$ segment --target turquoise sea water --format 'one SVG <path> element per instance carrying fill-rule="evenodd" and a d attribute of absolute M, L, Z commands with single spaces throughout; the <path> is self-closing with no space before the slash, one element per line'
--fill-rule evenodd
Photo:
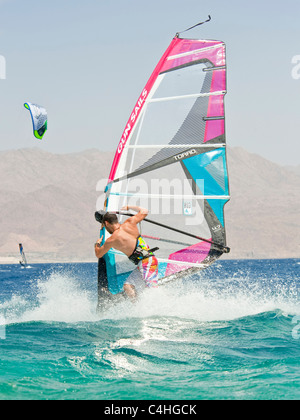
<path fill-rule="evenodd" d="M 34 265 L 26 269 L 13 265 L 0 265 L 0 399 L 49 399 L 156 400 L 247 399 L 300 399 L 300 307 L 299 298 L 300 260 L 282 260 L 222 261 L 196 276 L 145 293 L 137 304 L 122 302 L 100 315 L 96 314 L 97 264 Z"/>

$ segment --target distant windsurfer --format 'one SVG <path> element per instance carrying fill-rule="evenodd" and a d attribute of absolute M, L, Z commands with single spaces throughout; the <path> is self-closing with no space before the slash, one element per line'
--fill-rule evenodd
<path fill-rule="evenodd" d="M 150 249 L 141 236 L 137 225 L 147 216 L 149 210 L 136 206 L 125 206 L 121 209 L 127 211 L 132 210 L 138 213 L 127 219 L 124 223 L 120 224 L 115 213 L 108 213 L 100 214 L 98 219 L 111 235 L 102 246 L 103 235 L 95 244 L 95 253 L 97 258 L 101 258 L 112 248 L 122 252 L 137 266 L 125 282 L 124 287 L 124 291 L 133 302 L 136 298 L 138 293 L 146 287 L 152 288 L 158 286 L 158 261 L 154 254 L 155 249 Z"/>

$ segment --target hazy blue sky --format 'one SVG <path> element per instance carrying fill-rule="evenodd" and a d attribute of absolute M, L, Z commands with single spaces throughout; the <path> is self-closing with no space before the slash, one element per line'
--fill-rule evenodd
<path fill-rule="evenodd" d="M 249 1 L 233 0 L 61 0 L 0 0 L 0 55 L 6 58 L 6 79 L 0 81 L 0 150 L 39 146 L 45 150 L 57 153 L 74 152 L 92 148 L 115 151 L 125 125 L 135 103 L 156 64 L 176 33 L 206 18 L 209 13 L 213 17 L 211 22 L 188 33 L 188 37 L 224 40 L 227 46 L 228 70 L 228 93 L 226 97 L 226 113 L 227 143 L 232 146 L 239 146 L 282 164 L 300 164 L 300 79 L 292 78 L 292 58 L 300 54 L 300 0 L 253 0 Z M 38 103 L 48 108 L 49 128 L 43 142 L 33 139 L 29 114 L 23 107 L 25 100 Z"/>

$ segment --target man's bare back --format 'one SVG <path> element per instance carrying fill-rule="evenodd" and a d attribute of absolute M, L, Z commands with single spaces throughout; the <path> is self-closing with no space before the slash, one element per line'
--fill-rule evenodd
<path fill-rule="evenodd" d="M 107 241 L 109 245 L 110 245 L 115 249 L 122 252 L 129 257 L 134 252 L 136 245 L 136 241 L 139 235 L 139 231 L 135 223 L 130 223 L 130 219 L 120 225 L 120 226 L 111 236 Z"/>
<path fill-rule="evenodd" d="M 127 279 L 123 286 L 124 290 L 128 297 L 134 302 L 137 296 L 136 288 L 143 284 L 143 287 L 157 287 L 158 269 L 158 262 L 152 251 L 156 249 L 150 250 L 147 244 L 142 239 L 137 225 L 147 216 L 148 210 L 135 206 L 125 206 L 121 210 L 133 210 L 139 212 L 131 217 L 122 224 L 118 223 L 118 219 L 115 215 L 107 213 L 99 220 L 106 229 L 111 235 L 102 246 L 103 236 L 95 243 L 95 253 L 97 258 L 101 258 L 112 248 L 124 253 L 137 267 Z M 141 247 L 146 253 L 139 254 Z"/>
<path fill-rule="evenodd" d="M 102 236 L 97 242 L 98 246 L 96 246 L 95 251 L 97 258 L 100 258 L 108 252 L 112 248 L 122 252 L 129 257 L 134 251 L 136 247 L 136 241 L 140 234 L 137 225 L 147 216 L 148 212 L 147 210 L 139 207 L 133 206 L 126 206 L 121 210 L 128 210 L 130 209 L 138 211 L 138 213 L 127 220 L 122 224 L 117 223 L 112 225 L 106 222 L 105 226 L 107 230 L 111 235 L 105 242 L 101 247 L 101 243 L 103 238 Z"/>

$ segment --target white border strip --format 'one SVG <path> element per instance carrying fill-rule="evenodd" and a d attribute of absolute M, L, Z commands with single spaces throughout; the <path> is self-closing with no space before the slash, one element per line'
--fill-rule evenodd
<path fill-rule="evenodd" d="M 185 53 L 177 54 L 178 55 L 169 56 L 167 59 L 167 61 L 179 58 L 196 54 L 212 50 L 218 48 L 224 47 L 226 45 L 223 43 L 218 43 L 220 44 L 215 44 L 215 45 L 200 49 L 189 51 Z"/>
<path fill-rule="evenodd" d="M 179 265 L 191 267 L 196 267 L 203 268 L 207 267 L 207 264 L 200 263 L 196 263 L 180 261 L 172 260 L 157 258 L 159 262 L 162 262 L 174 265 Z"/>
<path fill-rule="evenodd" d="M 199 200 L 197 199 L 208 200 L 216 199 L 229 200 L 230 198 L 231 197 L 226 195 L 222 196 L 215 196 L 195 195 L 178 195 L 158 194 L 137 194 L 133 193 L 111 192 L 111 195 L 120 196 L 130 197 L 147 198 L 164 198 L 193 200 L 194 199 Z"/>
<path fill-rule="evenodd" d="M 172 260 L 161 258 L 157 258 L 159 262 L 175 265 L 179 265 L 187 267 L 193 267 L 204 268 L 208 266 L 207 264 L 200 263 L 196 263 L 181 261 Z M 125 258 L 125 262 L 127 262 L 127 258 L 129 258 L 124 254 L 120 252 L 113 249 L 109 251 L 115 255 L 122 256 Z M 117 264 L 119 263 L 117 262 L 116 262 Z"/>

